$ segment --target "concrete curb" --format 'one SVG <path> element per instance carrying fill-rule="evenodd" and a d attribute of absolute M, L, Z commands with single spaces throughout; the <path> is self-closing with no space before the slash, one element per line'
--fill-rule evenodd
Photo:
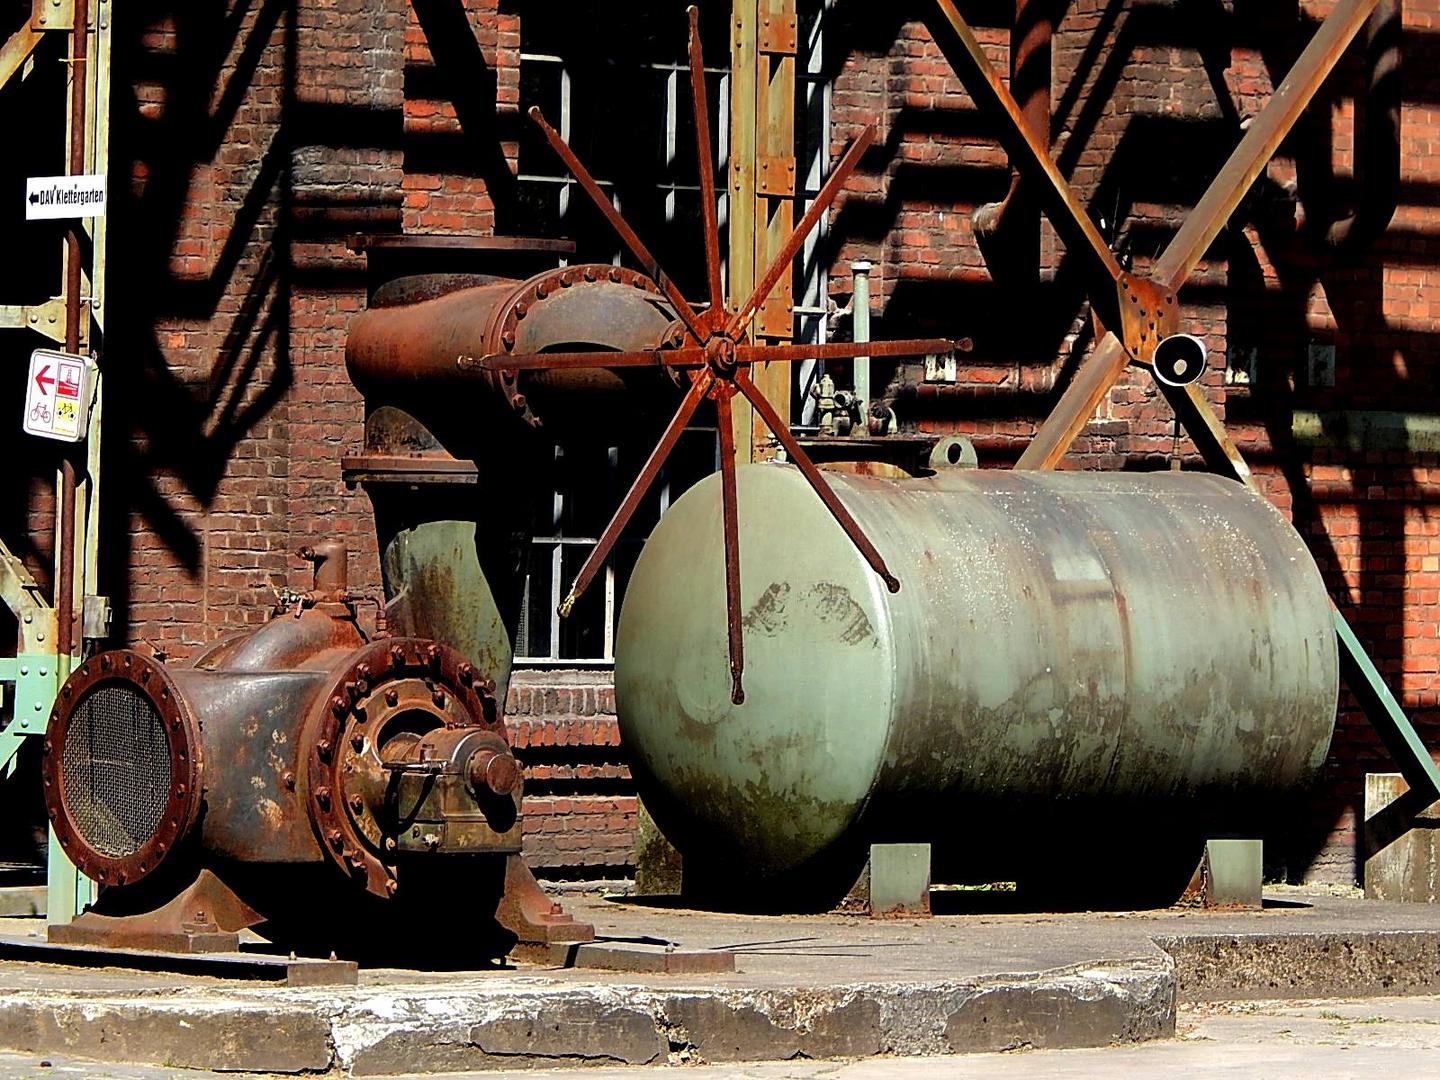
<path fill-rule="evenodd" d="M 0 1002 L 0 1046 L 13 1050 L 216 1070 L 281 1073 L 335 1071 L 350 1076 L 523 1069 L 572 1064 L 646 1064 L 936 1054 L 1024 1047 L 1071 1048 L 1144 1041 L 1174 1034 L 1175 986 L 1171 963 L 1162 958 L 960 982 L 888 983 L 840 987 L 749 990 L 666 989 L 628 985 L 561 986 L 540 980 L 502 979 L 454 990 L 422 985 L 325 991 L 276 989 L 141 996 L 20 993 Z"/>
<path fill-rule="evenodd" d="M 1440 993 L 1440 932 L 1406 931 L 1329 932 L 1294 934 L 1257 933 L 1229 935 L 1159 936 L 1154 942 L 1174 960 L 1178 999 L 1184 1002 L 1256 999 L 1418 995 Z"/>

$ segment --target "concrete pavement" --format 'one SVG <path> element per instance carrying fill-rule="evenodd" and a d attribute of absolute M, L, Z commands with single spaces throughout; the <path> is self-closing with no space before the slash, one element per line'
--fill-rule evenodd
<path fill-rule="evenodd" d="M 1431 1077 L 1440 1069 L 1440 996 L 1341 1001 L 1232 1003 L 1181 1008 L 1176 1039 L 1133 1046 L 1088 1050 L 1026 1051 L 920 1058 L 889 1058 L 839 1062 L 797 1061 L 687 1067 L 680 1075 L 689 1080 L 799 1080 L 1006 1080 L 1042 1077 L 1052 1080 L 1088 1080 L 1124 1075 L 1127 1080 L 1253 1080 L 1257 1078 L 1302 1077 L 1306 1080 L 1373 1080 L 1378 1076 Z M 220 1080 L 234 1075 L 153 1066 L 102 1064 L 74 1059 L 0 1053 L 0 1080 Z M 653 1068 L 575 1068 L 526 1072 L 527 1080 L 652 1080 L 667 1073 Z M 493 1072 L 429 1074 L 423 1080 L 457 1080 L 461 1077 L 495 1077 Z"/>

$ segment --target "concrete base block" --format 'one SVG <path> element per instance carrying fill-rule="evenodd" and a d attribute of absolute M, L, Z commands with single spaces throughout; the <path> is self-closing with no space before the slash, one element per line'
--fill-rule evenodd
<path fill-rule="evenodd" d="M 910 915 L 930 915 L 930 898 L 931 844 L 877 844 L 871 846 L 869 864 L 869 907 L 871 916 Z"/>
<path fill-rule="evenodd" d="M 1364 866 L 1364 888 L 1367 899 L 1430 904 L 1440 902 L 1440 801 L 1412 815 L 1408 811 L 1382 829 L 1377 824 L 1388 816 L 1384 812 L 1408 792 L 1408 785 L 1400 774 L 1366 774 L 1364 813 L 1369 853 Z"/>
<path fill-rule="evenodd" d="M 1260 910 L 1263 906 L 1262 890 L 1263 882 L 1263 844 L 1261 840 L 1217 839 L 1207 841 L 1202 872 L 1202 894 L 1204 907 L 1244 910 Z"/>
<path fill-rule="evenodd" d="M 681 894 L 683 862 L 681 854 L 662 834 L 642 801 L 637 800 L 637 823 L 635 861 L 636 871 L 635 890 L 639 896 L 677 896 Z"/>
<path fill-rule="evenodd" d="M 0 918 L 26 918 L 45 917 L 47 912 L 47 889 L 42 884 L 33 886 L 20 886 L 0 887 Z"/>

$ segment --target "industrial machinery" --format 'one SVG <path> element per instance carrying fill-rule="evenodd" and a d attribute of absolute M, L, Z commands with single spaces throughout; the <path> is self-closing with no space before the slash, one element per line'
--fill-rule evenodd
<path fill-rule="evenodd" d="M 1328 750 L 1338 697 L 1337 651 L 1326 589 L 1300 537 L 1267 502 L 1233 482 L 1201 474 L 1024 473 L 940 466 L 931 475 L 901 480 L 832 473 L 829 484 L 906 588 L 888 592 L 832 522 L 803 496 L 804 482 L 794 468 L 769 463 L 740 469 L 741 602 L 748 655 L 746 703 L 731 703 L 718 661 L 725 653 L 720 483 L 713 477 L 688 491 L 659 522 L 631 577 L 617 638 L 616 691 L 622 734 L 644 802 L 686 859 L 687 891 L 750 908 L 832 903 L 855 881 L 871 843 L 931 841 L 939 881 L 1005 882 L 1090 904 L 1173 902 L 1198 864 L 1203 838 L 1245 828 L 1312 780 Z"/>
<path fill-rule="evenodd" d="M 413 960 L 426 952 L 423 940 L 374 933 L 377 919 L 426 918 L 438 895 L 465 897 L 462 932 L 444 936 L 444 961 L 471 963 L 503 956 L 519 941 L 577 940 L 592 935 L 549 903 L 519 860 L 521 771 L 507 744 L 492 677 L 445 644 L 422 638 L 365 634 L 356 613 L 367 598 L 347 589 L 345 545 L 332 540 L 304 553 L 316 564 L 313 590 L 280 593 L 273 617 L 255 629 L 221 640 L 184 666 L 170 666 L 129 648 L 92 655 L 63 686 L 44 742 L 43 776 L 48 813 L 64 851 L 103 890 L 97 905 L 68 924 L 51 927 L 51 941 L 192 951 L 234 950 L 242 928 L 256 926 L 277 942 L 306 950 Z"/>
<path fill-rule="evenodd" d="M 432 391 L 468 380 L 527 417 L 540 390 L 581 389 L 579 378 L 683 388 L 683 401 L 562 604 L 563 615 L 602 566 L 688 421 L 706 400 L 715 404 L 720 472 L 680 498 L 649 541 L 629 584 L 617 644 L 616 683 L 621 729 L 644 802 L 687 860 L 687 886 L 722 903 L 773 908 L 829 903 L 853 883 L 870 842 L 930 840 L 948 881 L 1011 880 L 1048 897 L 1081 893 L 1089 903 L 1171 902 L 1187 883 L 1206 837 L 1255 827 L 1272 805 L 1311 781 L 1329 746 L 1338 694 L 1337 623 L 1319 574 L 1299 537 L 1257 493 L 1218 477 L 1000 474 L 952 468 L 974 456 L 959 451 L 906 478 L 891 463 L 822 472 L 751 378 L 751 364 L 809 358 L 942 354 L 960 346 L 948 340 L 802 346 L 753 346 L 746 333 L 757 310 L 875 137 L 869 129 L 849 149 L 752 294 L 731 311 L 722 290 L 709 154 L 699 154 L 710 302 L 689 305 L 555 129 L 532 111 L 546 138 L 646 272 L 625 282 L 610 268 L 576 267 L 524 283 L 479 285 L 437 300 L 418 284 L 398 311 L 382 305 L 357 321 L 350 342 L 351 371 L 370 399 L 368 457 L 351 474 L 376 486 L 388 592 L 410 631 L 500 654 L 507 642 L 506 565 L 483 557 L 517 472 L 515 453 L 476 445 L 477 430 Z M 1050 468 L 1124 363 L 1149 367 L 1203 451 L 1244 482 L 1249 476 L 1197 386 L 1205 365 L 1204 343 L 1181 333 L 1175 289 L 1239 198 L 1226 181 L 1185 232 L 1156 282 L 1122 270 L 1026 128 L 959 13 L 942 1 L 936 39 L 980 102 L 1016 124 L 1001 136 L 1026 182 L 1047 186 L 1042 203 L 1101 269 L 1094 318 L 1115 328 L 1064 397 L 1064 425 L 1048 424 L 1020 464 Z M 792 462 L 737 468 L 729 404 L 740 393 Z M 1294 119 L 1280 113 L 1243 145 L 1236 171 L 1253 176 L 1265 143 Z M 692 9 L 691 74 L 699 145 L 709 144 L 701 62 Z M 650 308 L 646 320 L 623 317 L 614 286 L 628 283 Z M 459 499 L 441 486 L 463 476 L 486 500 Z M 568 294 L 575 319 L 537 318 Z"/>

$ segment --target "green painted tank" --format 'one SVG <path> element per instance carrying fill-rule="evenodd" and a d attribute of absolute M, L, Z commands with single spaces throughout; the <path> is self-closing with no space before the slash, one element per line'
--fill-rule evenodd
<path fill-rule="evenodd" d="M 955 468 L 908 481 L 832 473 L 830 483 L 903 585 L 890 595 L 791 466 L 757 464 L 738 473 L 746 702 L 729 700 L 719 477 L 698 484 L 670 509 L 643 550 L 626 594 L 616 645 L 616 695 L 622 733 L 646 804 L 686 859 L 687 885 L 704 880 L 724 892 L 768 890 L 771 907 L 847 883 L 871 841 L 930 841 L 946 880 L 1039 881 L 1087 873 L 1179 889 L 1206 834 L 1263 834 L 1277 801 L 1310 783 L 1328 751 L 1338 696 L 1337 650 L 1326 590 L 1303 541 L 1271 505 L 1232 482 L 1202 474 L 1032 473 Z"/>

